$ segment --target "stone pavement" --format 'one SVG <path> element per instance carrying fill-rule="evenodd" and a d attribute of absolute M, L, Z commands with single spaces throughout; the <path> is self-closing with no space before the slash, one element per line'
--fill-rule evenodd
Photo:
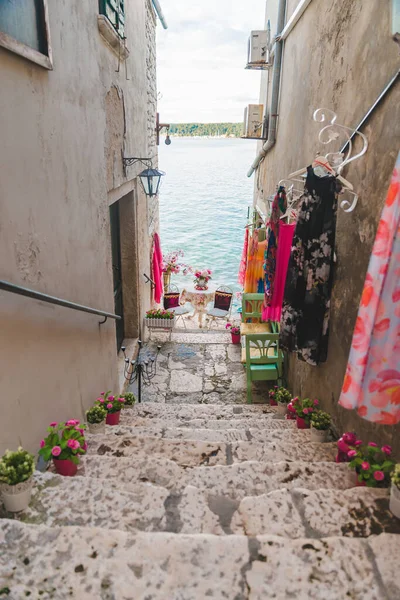
<path fill-rule="evenodd" d="M 354 487 L 355 480 L 346 465 L 334 463 L 335 443 L 311 443 L 309 431 L 297 431 L 293 422 L 280 419 L 269 405 L 243 405 L 244 396 L 242 368 L 238 362 L 239 349 L 229 345 L 226 334 L 198 334 L 194 341 L 191 334 L 178 334 L 174 342 L 163 346 L 158 377 L 146 391 L 146 403 L 123 410 L 120 426 L 108 427 L 104 435 L 88 435 L 88 451 L 75 478 L 64 478 L 52 472 L 34 474 L 36 482 L 30 508 L 16 518 L 3 514 L 0 523 L 0 596 L 12 600 L 32 599 L 121 600 L 266 600 L 270 599 L 327 600 L 400 600 L 400 523 L 388 511 L 388 491 Z"/>

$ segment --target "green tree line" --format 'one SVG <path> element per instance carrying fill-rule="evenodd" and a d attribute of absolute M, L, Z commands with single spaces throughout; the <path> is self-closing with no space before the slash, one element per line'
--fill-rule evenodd
<path fill-rule="evenodd" d="M 170 135 L 183 136 L 221 136 L 240 137 L 242 134 L 242 123 L 184 123 L 182 124 L 171 124 L 169 131 Z"/>

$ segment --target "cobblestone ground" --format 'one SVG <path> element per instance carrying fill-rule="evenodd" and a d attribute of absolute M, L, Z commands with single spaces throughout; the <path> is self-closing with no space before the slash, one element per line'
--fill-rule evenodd
<path fill-rule="evenodd" d="M 257 393 L 265 404 L 245 405 L 245 379 L 238 346 L 233 346 L 227 333 L 185 333 L 178 331 L 162 346 L 157 375 L 144 391 L 144 403 L 122 411 L 120 424 L 97 435 L 88 435 L 88 451 L 74 478 L 57 476 L 52 469 L 45 473 L 36 473 L 32 501 L 27 511 L 16 516 L 0 512 L 0 596 L 9 600 L 38 599 L 111 600 L 290 600 L 400 600 L 400 523 L 388 510 L 388 490 L 355 487 L 355 478 L 346 465 L 334 463 L 335 443 L 312 443 L 309 430 L 297 430 L 294 422 L 280 418 L 266 402 L 266 390 Z"/>

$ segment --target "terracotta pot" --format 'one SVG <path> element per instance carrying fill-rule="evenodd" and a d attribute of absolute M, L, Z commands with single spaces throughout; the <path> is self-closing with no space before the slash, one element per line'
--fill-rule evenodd
<path fill-rule="evenodd" d="M 393 515 L 398 518 L 400 519 L 400 489 L 392 483 L 391 487 L 389 508 Z"/>
<path fill-rule="evenodd" d="M 53 457 L 53 462 L 57 473 L 63 476 L 74 476 L 77 472 L 78 465 L 74 463 L 68 459 L 63 460 L 57 459 Z"/>
<path fill-rule="evenodd" d="M 4 504 L 6 511 L 11 512 L 19 512 L 24 510 L 28 507 L 31 497 L 33 483 L 33 479 L 31 476 L 28 480 L 12 486 L 7 484 L 0 484 L 0 488 L 1 498 Z"/>
<path fill-rule="evenodd" d="M 120 420 L 120 411 L 117 412 L 113 413 L 108 413 L 106 419 L 106 424 L 114 426 L 114 425 L 118 425 Z"/>
<path fill-rule="evenodd" d="M 100 434 L 105 433 L 105 428 L 106 422 L 105 420 L 100 423 L 88 423 L 88 429 L 89 433 L 94 434 Z"/>
<path fill-rule="evenodd" d="M 285 403 L 278 402 L 278 411 L 277 409 L 278 414 L 282 415 L 286 415 L 287 413 L 287 404 Z"/>
<path fill-rule="evenodd" d="M 319 430 L 311 426 L 311 441 L 314 442 L 324 443 L 327 441 L 329 430 Z"/>
<path fill-rule="evenodd" d="M 306 422 L 306 420 L 297 416 L 296 417 L 296 421 L 298 430 L 299 429 L 306 429 L 310 428 L 310 424 Z"/>
<path fill-rule="evenodd" d="M 241 338 L 240 334 L 235 334 L 231 333 L 231 337 L 233 345 L 234 344 L 240 344 L 241 340 Z"/>

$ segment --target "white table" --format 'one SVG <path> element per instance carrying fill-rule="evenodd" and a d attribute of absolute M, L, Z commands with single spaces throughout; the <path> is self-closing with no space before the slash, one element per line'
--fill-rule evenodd
<path fill-rule="evenodd" d="M 208 303 L 213 302 L 215 297 L 215 293 L 217 286 L 210 284 L 209 285 L 207 290 L 201 290 L 195 289 L 194 285 L 188 286 L 182 290 L 180 301 L 181 304 L 185 304 L 186 302 L 190 302 L 194 309 L 193 317 L 197 315 L 198 319 L 199 327 L 203 328 L 203 316 L 207 311 L 207 307 Z"/>

